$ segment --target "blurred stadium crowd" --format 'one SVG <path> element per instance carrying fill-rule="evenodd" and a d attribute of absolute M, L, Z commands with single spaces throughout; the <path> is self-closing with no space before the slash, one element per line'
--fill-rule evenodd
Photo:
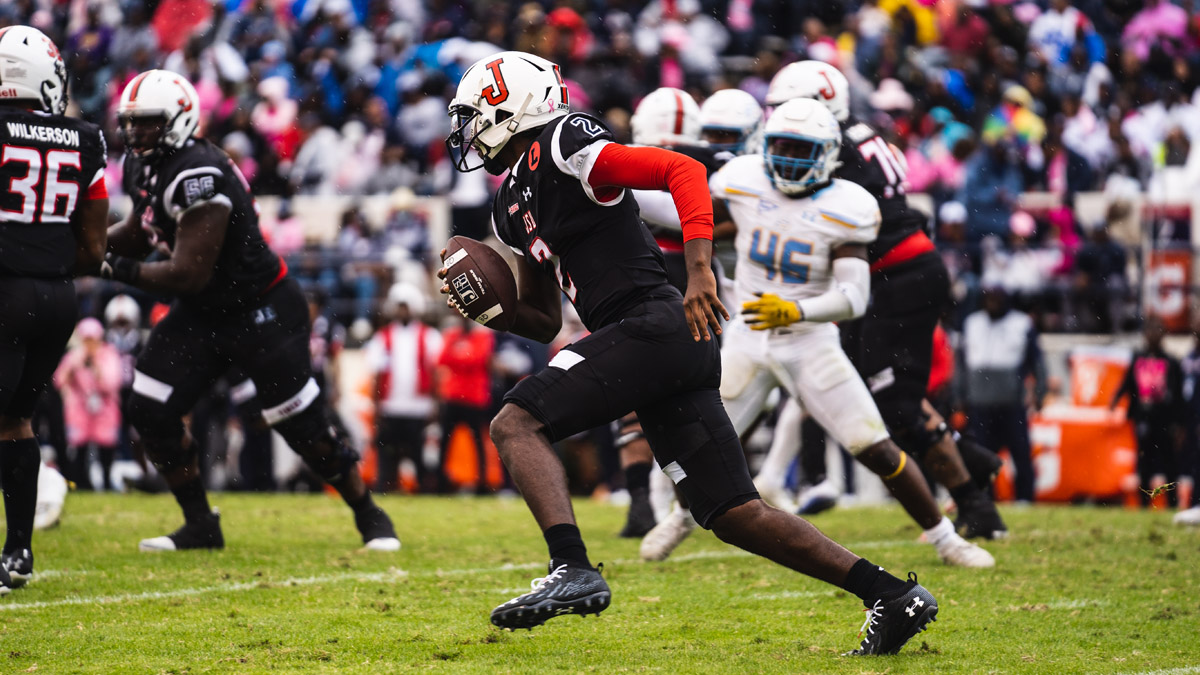
<path fill-rule="evenodd" d="M 1191 247 L 1191 208 L 1147 208 L 1144 204 L 1189 204 L 1200 184 L 1200 15 L 1166 0 L 706 0 L 500 2 L 494 0 L 15 0 L 0 5 L 0 25 L 33 24 L 64 47 L 74 110 L 105 128 L 110 150 L 109 191 L 121 194 L 120 140 L 112 114 L 121 90 L 136 73 L 157 66 L 181 73 L 194 83 L 203 103 L 202 133 L 229 152 L 259 196 L 278 196 L 278 213 L 264 213 L 264 228 L 314 300 L 314 357 L 335 357 L 346 327 L 358 324 L 348 340 L 358 347 L 403 304 L 420 315 L 415 301 L 384 303 L 401 260 L 428 272 L 441 242 L 433 241 L 417 196 L 439 196 L 449 201 L 451 232 L 485 238 L 492 178 L 453 172 L 443 141 L 450 128 L 445 106 L 465 66 L 499 48 L 531 51 L 561 64 L 574 109 L 596 112 L 628 143 L 630 114 L 641 97 L 660 86 L 682 87 L 700 101 L 719 88 L 740 87 L 762 100 L 772 75 L 787 62 L 810 57 L 836 64 L 851 80 L 853 113 L 875 126 L 905 154 L 910 192 L 927 195 L 933 233 L 955 281 L 956 307 L 946 322 L 953 332 L 981 304 L 985 289 L 1000 288 L 1045 331 L 1113 333 L 1137 328 L 1147 250 Z M 358 205 L 343 210 L 335 239 L 319 245 L 307 237 L 290 201 L 301 195 L 391 196 L 384 227 L 370 227 Z M 476 407 L 491 406 L 491 390 L 545 363 L 546 353 L 497 335 L 487 347 L 487 383 L 463 395 Z M 115 289 L 83 281 L 84 314 L 101 317 Z M 127 354 L 134 341 L 108 317 L 108 340 Z M 1082 215 L 1077 197 L 1102 193 L 1100 214 Z M 138 296 L 134 327 L 147 326 L 153 299 Z M 444 404 L 446 392 L 423 390 Z"/>

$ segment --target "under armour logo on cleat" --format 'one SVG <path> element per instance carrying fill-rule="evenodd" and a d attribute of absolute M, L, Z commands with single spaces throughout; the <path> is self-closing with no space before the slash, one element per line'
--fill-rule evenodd
<path fill-rule="evenodd" d="M 915 598 L 911 606 L 906 608 L 905 612 L 911 617 L 915 617 L 916 609 L 926 604 L 919 598 Z"/>

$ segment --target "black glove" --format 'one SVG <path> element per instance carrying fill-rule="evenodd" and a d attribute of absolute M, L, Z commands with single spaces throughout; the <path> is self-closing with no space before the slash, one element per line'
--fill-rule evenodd
<path fill-rule="evenodd" d="M 106 254 L 105 261 L 101 264 L 100 273 L 101 277 L 129 284 L 135 284 L 140 276 L 141 263 L 136 260 L 116 255 L 110 252 Z"/>

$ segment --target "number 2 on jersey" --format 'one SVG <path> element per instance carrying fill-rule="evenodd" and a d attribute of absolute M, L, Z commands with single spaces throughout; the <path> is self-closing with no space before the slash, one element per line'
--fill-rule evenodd
<path fill-rule="evenodd" d="M 576 299 L 577 290 L 568 274 L 563 272 L 559 257 L 553 253 L 546 242 L 537 236 L 530 245 L 530 252 L 539 263 L 550 261 L 553 267 L 561 289 L 573 303 Z"/>
<path fill-rule="evenodd" d="M 768 280 L 774 280 L 777 275 L 782 275 L 782 283 L 802 284 L 807 282 L 810 268 L 808 264 L 797 262 L 796 257 L 811 255 L 812 247 L 810 243 L 794 239 L 786 239 L 780 244 L 780 237 L 776 232 L 764 237 L 763 229 L 753 230 L 749 258 L 765 268 Z"/>
<path fill-rule="evenodd" d="M 25 164 L 24 176 L 17 175 L 19 168 L 9 175 L 8 193 L 21 198 L 20 208 L 16 210 L 0 208 L 0 220 L 24 223 L 33 223 L 37 215 L 38 183 L 43 182 L 41 214 L 37 221 L 44 223 L 66 223 L 74 211 L 79 191 L 79 183 L 59 178 L 61 167 L 81 168 L 81 160 L 79 151 L 49 150 L 44 157 L 38 149 L 29 147 L 5 145 L 0 153 L 0 169 L 11 164 Z M 60 197 L 65 199 L 65 207 L 60 214 L 58 207 Z M 43 164 L 46 168 L 44 182 L 42 178 Z"/>

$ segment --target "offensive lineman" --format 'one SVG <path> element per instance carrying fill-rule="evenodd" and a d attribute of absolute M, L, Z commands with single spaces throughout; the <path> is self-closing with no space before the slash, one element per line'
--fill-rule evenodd
<path fill-rule="evenodd" d="M 199 120 L 199 98 L 184 77 L 157 69 L 138 75 L 124 88 L 117 113 L 126 149 L 126 190 L 135 202 L 129 218 L 109 230 L 109 250 L 102 275 L 149 291 L 177 296 L 168 315 L 153 328 L 137 360 L 129 414 L 144 443 L 147 455 L 167 483 L 184 513 L 185 524 L 172 534 L 142 540 L 138 547 L 145 552 L 201 548 L 220 549 L 225 545 L 217 513 L 210 509 L 199 472 L 196 447 L 180 420 L 215 379 L 236 365 L 253 380 L 265 421 L 276 429 L 312 469 L 335 488 L 354 512 L 356 525 L 368 550 L 394 551 L 401 547 L 388 516 L 373 502 L 357 468 L 357 454 L 339 439 L 319 400 L 320 388 L 310 371 L 308 306 L 296 282 L 288 277 L 285 262 L 269 250 L 258 231 L 257 206 L 243 177 L 226 155 L 209 141 L 193 137 Z M 166 260 L 141 262 L 156 244 L 171 249 Z"/>
<path fill-rule="evenodd" d="M 836 176 L 863 186 L 878 202 L 883 220 L 878 238 L 867 247 L 873 300 L 862 319 L 840 323 L 844 348 L 868 386 L 897 445 L 919 460 L 950 492 L 959 510 L 958 526 L 967 537 L 998 538 L 1008 532 L 990 496 L 980 489 L 1000 467 L 991 452 L 963 438 L 956 442 L 943 419 L 924 398 L 931 363 L 932 337 L 943 306 L 949 295 L 949 280 L 945 267 L 924 230 L 925 217 L 909 207 L 904 191 L 905 164 L 873 128 L 849 115 L 849 83 L 838 69 L 821 61 L 804 61 L 786 65 L 772 80 L 767 93 L 768 108 L 796 98 L 817 99 L 835 116 L 844 132 Z M 793 425 L 777 436 L 757 481 L 761 489 L 770 484 L 781 490 L 784 470 L 796 454 L 799 428 Z M 824 452 L 824 448 L 811 448 L 806 451 Z"/>
<path fill-rule="evenodd" d="M 936 616 L 936 600 L 912 576 L 906 584 L 836 544 L 799 517 L 767 507 L 754 491 L 740 445 L 719 400 L 719 356 L 710 329 L 719 331 L 716 314 L 724 314 L 710 265 L 712 218 L 703 167 L 694 160 L 656 148 L 632 148 L 613 143 L 611 134 L 596 117 L 570 112 L 558 65 L 523 52 L 502 52 L 477 61 L 464 74 L 448 109 L 455 122 L 447 143 L 460 171 L 483 167 L 496 176 L 510 171 L 494 198 L 493 217 L 499 239 L 520 252 L 515 333 L 548 343 L 560 330 L 562 294 L 571 299 L 591 334 L 559 352 L 546 369 L 525 379 L 509 392 L 490 429 L 498 450 L 543 533 L 550 551 L 549 574 L 535 581 L 533 590 L 493 609 L 491 621 L 502 628 L 530 628 L 562 614 L 598 613 L 608 606 L 612 592 L 591 563 L 572 511 L 563 468 L 549 443 L 636 410 L 657 459 L 686 496 L 698 520 L 724 540 L 842 588 L 864 599 L 871 627 L 856 653 L 893 653 Z M 689 280 L 686 298 L 668 283 L 661 256 L 624 189 L 669 189 L 680 212 Z M 470 167 L 472 153 L 484 161 Z"/>
<path fill-rule="evenodd" d="M 879 209 L 874 199 L 855 183 L 833 178 L 841 136 L 836 120 L 828 110 L 812 100 L 797 99 L 777 108 L 766 121 L 764 154 L 731 159 L 709 182 L 714 197 L 727 205 L 737 229 L 738 264 L 734 284 L 744 313 L 730 324 L 722 351 L 721 396 L 737 433 L 744 433 L 758 417 L 771 390 L 781 385 L 864 465 L 880 476 L 947 563 L 969 567 L 993 567 L 992 555 L 959 537 L 950 521 L 941 514 L 920 471 L 891 440 L 868 391 L 841 348 L 838 328 L 832 323 L 863 314 L 870 291 L 866 249 L 879 230 Z M 645 559 L 663 560 L 681 540 L 653 542 L 649 535 L 641 552 Z M 686 511 L 676 509 L 670 518 L 688 518 Z"/>
<path fill-rule="evenodd" d="M 29 582 L 33 573 L 32 541 L 41 453 L 31 423 L 36 403 L 59 363 L 75 326 L 78 309 L 72 276 L 95 271 L 103 261 L 109 200 L 104 179 L 106 152 L 104 138 L 97 126 L 64 115 L 68 100 L 65 65 L 55 44 L 39 30 L 25 26 L 0 27 L 0 472 L 8 533 L 0 557 L 0 596 Z"/>

